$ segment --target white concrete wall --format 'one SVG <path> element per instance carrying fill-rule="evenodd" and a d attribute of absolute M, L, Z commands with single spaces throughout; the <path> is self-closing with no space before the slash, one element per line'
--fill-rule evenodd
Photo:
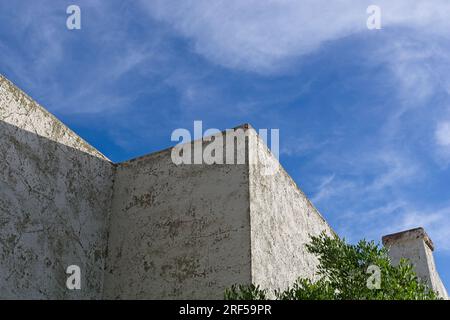
<path fill-rule="evenodd" d="M 234 284 L 256 282 L 268 288 L 277 288 L 292 282 L 297 276 L 310 276 L 316 262 L 303 249 L 310 232 L 315 234 L 328 227 L 283 169 L 273 177 L 262 176 L 259 171 L 261 163 L 249 166 L 249 156 L 260 154 L 262 163 L 273 162 L 278 163 L 260 142 L 253 129 L 249 129 L 251 144 L 241 144 L 246 164 L 173 165 L 170 149 L 115 165 L 5 79 L 1 77 L 0 88 L 0 191 L 0 298 L 46 298 L 59 299 L 82 298 L 204 298 L 222 298 L 225 289 Z M 82 272 L 82 291 L 67 291 L 65 269 L 72 264 L 80 265 Z"/>
<path fill-rule="evenodd" d="M 307 252 L 304 245 L 310 241 L 309 234 L 316 235 L 323 231 L 331 233 L 331 229 L 279 164 L 253 130 L 248 129 L 249 141 L 244 165 L 173 165 L 170 155 L 170 149 L 121 164 L 117 167 L 114 187 L 113 210 L 110 231 L 109 252 L 105 282 L 105 298 L 222 298 L 225 289 L 233 284 L 256 283 L 265 288 L 284 288 L 299 277 L 313 277 L 318 260 Z M 273 176 L 262 176 L 263 168 L 268 163 L 272 163 L 280 168 Z M 249 166 L 250 156 L 256 161 Z"/>
<path fill-rule="evenodd" d="M 246 149 L 245 164 L 176 165 L 172 162 L 170 149 L 115 165 L 3 77 L 0 77 L 0 298 L 85 299 L 161 298 L 222 298 L 225 289 L 236 283 L 256 283 L 264 288 L 283 289 L 299 277 L 315 277 L 317 258 L 305 251 L 311 236 L 324 231 L 331 234 L 332 230 L 251 128 L 247 129 L 248 141 L 242 145 Z M 402 241 L 391 243 L 392 258 L 407 257 L 415 264 L 418 274 L 440 292 L 446 293 L 436 270 L 430 247 L 424 239 L 401 237 Z M 67 265 L 78 264 L 82 271 L 82 291 L 69 291 L 65 286 Z M 274 174 L 266 174 L 269 165 L 277 168 Z"/>
<path fill-rule="evenodd" d="M 113 166 L 104 156 L 90 146 L 6 79 L 0 76 L 0 298 L 35 298 L 44 299 L 97 298 L 101 297 L 107 233 L 106 223 L 112 190 Z M 66 289 L 66 267 L 72 264 L 80 265 L 82 273 L 82 291 L 70 291 Z"/>
<path fill-rule="evenodd" d="M 225 289 L 235 283 L 250 283 L 250 235 L 248 181 L 248 167 L 244 165 L 173 165 L 170 149 L 118 165 L 115 178 L 112 217 L 111 221 L 107 268 L 105 276 L 105 299 L 172 299 L 176 298 L 187 299 L 222 299 Z"/>
<path fill-rule="evenodd" d="M 323 230 L 330 235 L 333 231 L 292 179 L 285 171 L 261 139 L 257 135 L 251 128 L 250 133 L 250 191 L 252 274 L 252 280 L 263 288 L 284 289 L 295 281 L 298 277 L 315 278 L 318 259 L 306 251 L 305 244 L 310 243 L 310 235 L 319 235 Z M 273 172 L 270 168 L 276 168 Z"/>
<path fill-rule="evenodd" d="M 398 264 L 402 258 L 407 259 L 414 267 L 417 276 L 423 280 L 428 286 L 439 294 L 443 299 L 448 299 L 448 295 L 437 271 L 433 255 L 434 247 L 433 243 L 422 227 L 410 230 L 389 235 L 383 236 L 383 244 L 388 248 L 390 257 L 394 265 Z"/>

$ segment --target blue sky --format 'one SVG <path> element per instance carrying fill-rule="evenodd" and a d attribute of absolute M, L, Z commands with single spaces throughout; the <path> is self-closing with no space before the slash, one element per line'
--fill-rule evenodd
<path fill-rule="evenodd" d="M 450 3 L 446 0 L 335 1 L 316 0 L 288 1 L 229 0 L 225 1 L 105 1 L 2 1 L 0 5 L 0 72 L 11 80 L 111 159 L 118 162 L 173 145 L 169 137 L 175 128 L 193 129 L 193 120 L 203 120 L 204 128 L 231 128 L 243 123 L 250 123 L 256 128 L 280 128 L 280 161 L 337 232 L 351 241 L 366 238 L 379 241 L 381 235 L 418 226 L 424 226 L 436 245 L 435 257 L 444 283 L 450 288 L 450 40 Z M 382 30 L 366 29 L 366 8 L 371 3 L 381 7 Z M 81 30 L 68 30 L 66 9 L 72 3 L 81 7 Z"/>

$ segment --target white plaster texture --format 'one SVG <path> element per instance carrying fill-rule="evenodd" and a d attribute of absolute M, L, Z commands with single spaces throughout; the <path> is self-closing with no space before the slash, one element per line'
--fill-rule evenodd
<path fill-rule="evenodd" d="M 249 150 L 250 160 L 249 170 L 251 239 L 252 267 L 252 280 L 264 288 L 284 289 L 295 281 L 299 277 L 304 277 L 312 279 L 316 278 L 318 259 L 307 251 L 305 245 L 310 242 L 310 235 L 318 236 L 322 231 L 330 235 L 334 233 L 324 219 L 278 162 L 266 145 L 254 130 L 250 130 Z"/>
<path fill-rule="evenodd" d="M 244 152 L 244 164 L 174 164 L 171 157 L 172 148 L 118 164 L 112 163 L 4 77 L 0 77 L 0 298 L 68 299 L 219 299 L 223 297 L 224 290 L 234 284 L 256 283 L 267 289 L 284 289 L 298 277 L 316 278 L 317 258 L 305 251 L 311 235 L 334 232 L 251 127 L 247 125 L 239 127 L 246 138 L 235 143 L 232 158 L 237 161 L 239 153 Z M 420 240 L 391 246 L 392 257 L 405 255 L 418 265 L 416 271 L 441 291 L 431 252 Z M 66 267 L 72 264 L 80 265 L 82 272 L 82 289 L 71 291 L 66 288 Z M 186 144 L 207 147 L 213 142 L 206 140 Z"/>
<path fill-rule="evenodd" d="M 443 299 L 448 299 L 448 295 L 437 271 L 433 255 L 434 248 L 434 244 L 426 233 L 423 228 L 418 228 L 384 236 L 382 240 L 384 245 L 388 248 L 390 257 L 394 265 L 398 264 L 402 258 L 407 259 L 414 267 L 417 276 L 423 280 L 426 284 L 440 295 Z"/>
<path fill-rule="evenodd" d="M 103 290 L 103 273 L 106 251 L 107 230 L 106 229 L 112 191 L 113 165 L 102 155 L 65 126 L 53 116 L 27 96 L 4 77 L 0 77 L 0 298 L 61 299 L 81 298 L 86 299 L 100 298 Z M 69 291 L 66 287 L 66 267 L 72 264 L 80 265 L 82 272 L 82 290 Z"/>

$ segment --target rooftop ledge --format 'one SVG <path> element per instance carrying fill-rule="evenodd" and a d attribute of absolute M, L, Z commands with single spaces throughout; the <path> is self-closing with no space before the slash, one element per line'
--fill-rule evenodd
<path fill-rule="evenodd" d="M 383 236 L 382 238 L 382 242 L 384 246 L 390 246 L 396 243 L 401 242 L 414 240 L 418 239 L 422 239 L 428 246 L 434 252 L 434 244 L 425 231 L 422 227 L 418 227 L 420 228 L 416 228 L 404 231 Z"/>

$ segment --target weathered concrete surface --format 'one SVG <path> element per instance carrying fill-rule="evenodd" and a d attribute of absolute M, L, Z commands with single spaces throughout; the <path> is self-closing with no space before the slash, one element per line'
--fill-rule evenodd
<path fill-rule="evenodd" d="M 171 148 L 164 151 L 118 165 L 115 180 L 107 268 L 105 276 L 105 298 L 168 299 L 178 298 L 201 299 L 223 298 L 224 289 L 236 283 L 247 283 L 251 282 L 248 165 L 173 165 L 171 158 Z"/>
<path fill-rule="evenodd" d="M 433 255 L 434 247 L 433 243 L 422 227 L 397 233 L 388 235 L 387 235 L 382 238 L 383 245 L 387 247 L 393 263 L 398 264 L 401 258 L 408 259 L 412 265 L 413 265 L 418 277 L 428 284 L 428 286 L 438 293 L 443 299 L 448 299 L 448 295 L 436 269 L 435 263 Z"/>
<path fill-rule="evenodd" d="M 120 164 L 117 168 L 114 187 L 107 270 L 105 277 L 105 298 L 222 298 L 224 289 L 236 283 L 257 283 L 266 288 L 284 288 L 300 276 L 310 277 L 314 276 L 317 259 L 305 251 L 304 244 L 308 243 L 310 234 L 316 235 L 323 231 L 331 233 L 331 229 L 284 170 L 280 169 L 273 175 L 262 175 L 262 166 L 271 163 L 280 167 L 278 162 L 251 128 L 244 126 L 248 138 L 243 148 L 246 152 L 244 165 L 174 165 L 170 157 L 171 149 Z M 249 165 L 251 159 L 256 162 Z"/>
<path fill-rule="evenodd" d="M 320 214 L 281 166 L 262 140 L 257 136 L 255 131 L 251 129 L 250 134 L 249 146 L 250 166 L 249 170 L 251 238 L 252 268 L 252 280 L 263 288 L 284 289 L 299 277 L 314 278 L 318 261 L 316 257 L 306 251 L 305 244 L 310 242 L 310 235 L 319 235 L 323 230 L 330 235 L 333 231 Z"/>
<path fill-rule="evenodd" d="M 304 250 L 310 236 L 333 231 L 273 156 L 251 127 L 241 126 L 249 137 L 238 145 L 245 151 L 244 164 L 176 165 L 172 162 L 170 149 L 115 165 L 4 78 L 0 76 L 0 298 L 106 299 L 223 298 L 224 289 L 236 283 L 256 283 L 265 288 L 283 289 L 299 276 L 315 278 L 317 259 Z M 391 250 L 392 255 L 418 259 L 418 272 L 429 279 L 436 290 L 441 291 L 431 252 L 423 240 L 399 242 Z M 72 264 L 80 265 L 82 272 L 82 291 L 66 290 L 66 267 Z M 202 141 L 202 147 L 210 146 L 210 142 Z M 239 158 L 236 150 L 235 161 Z"/>
<path fill-rule="evenodd" d="M 41 299 L 100 298 L 102 293 L 103 273 L 107 235 L 106 225 L 112 190 L 113 166 L 108 160 L 3 77 L 0 77 L 0 292 L 0 298 L 36 298 Z M 82 291 L 68 291 L 65 286 L 67 276 L 64 271 L 71 264 L 80 265 L 82 272 Z"/>

